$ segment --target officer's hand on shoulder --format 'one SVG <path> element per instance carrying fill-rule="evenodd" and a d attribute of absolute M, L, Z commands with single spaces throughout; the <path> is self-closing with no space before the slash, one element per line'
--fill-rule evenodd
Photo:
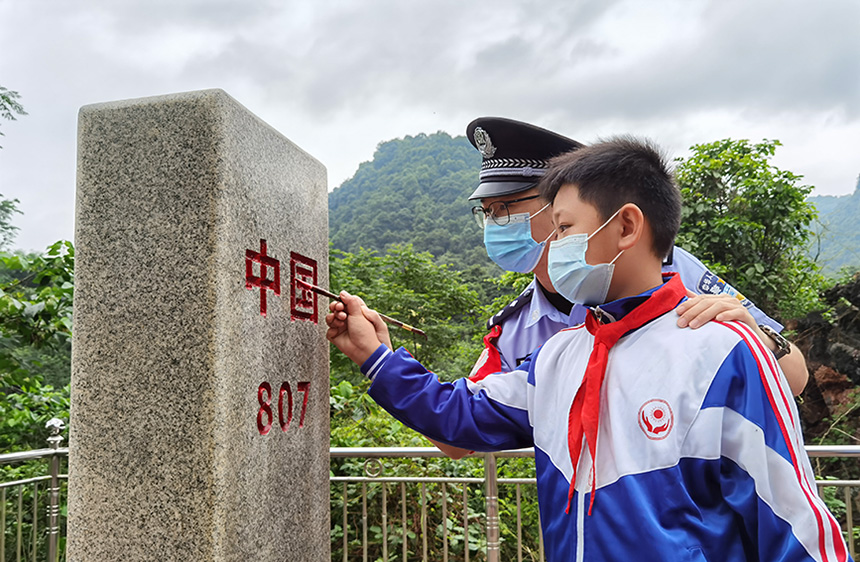
<path fill-rule="evenodd" d="M 678 327 L 689 327 L 695 330 L 711 320 L 724 321 L 740 321 L 757 330 L 757 325 L 755 319 L 737 298 L 728 294 L 712 295 L 697 294 L 688 291 L 688 300 L 682 303 L 675 309 L 679 317 L 677 323 Z"/>

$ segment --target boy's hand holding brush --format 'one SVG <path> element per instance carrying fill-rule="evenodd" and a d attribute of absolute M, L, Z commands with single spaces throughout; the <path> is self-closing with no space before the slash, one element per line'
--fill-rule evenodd
<path fill-rule="evenodd" d="M 368 308 L 361 298 L 342 291 L 339 296 L 339 300 L 332 300 L 329 304 L 330 313 L 326 316 L 325 321 L 329 328 L 326 334 L 327 339 L 358 365 L 361 365 L 383 344 L 392 349 L 387 326 L 378 313 Z"/>
<path fill-rule="evenodd" d="M 395 325 L 405 330 L 427 337 L 423 331 L 368 308 L 361 298 L 343 291 L 338 295 L 301 280 L 296 280 L 302 287 L 332 299 L 329 305 L 330 313 L 324 318 L 329 328 L 326 334 L 327 339 L 352 360 L 360 365 L 366 361 L 381 344 L 393 349 L 386 323 Z"/>

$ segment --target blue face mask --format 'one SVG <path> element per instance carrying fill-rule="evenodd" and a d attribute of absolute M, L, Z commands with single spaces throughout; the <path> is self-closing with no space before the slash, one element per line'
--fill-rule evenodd
<path fill-rule="evenodd" d="M 492 219 L 484 219 L 484 242 L 489 258 L 504 270 L 523 273 L 531 272 L 537 265 L 547 241 L 553 234 L 539 244 L 532 238 L 530 220 L 546 209 L 549 203 L 532 216 L 527 213 L 511 214 L 509 223 L 502 226 L 495 224 Z"/>
<path fill-rule="evenodd" d="M 620 209 L 591 235 L 581 234 L 573 234 L 550 243 L 548 258 L 548 273 L 553 286 L 557 292 L 571 302 L 592 306 L 604 303 L 608 292 L 614 270 L 614 263 L 623 252 L 623 250 L 609 263 L 589 265 L 585 257 L 589 239 L 595 235 L 617 216 Z"/>

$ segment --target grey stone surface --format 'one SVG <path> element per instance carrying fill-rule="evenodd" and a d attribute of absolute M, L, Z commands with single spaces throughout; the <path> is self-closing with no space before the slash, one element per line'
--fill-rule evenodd
<path fill-rule="evenodd" d="M 318 285 L 328 287 L 327 189 L 324 167 L 219 89 L 85 106 L 79 116 L 76 228 L 76 272 L 70 437 L 68 559 L 83 562 L 142 560 L 221 561 L 329 561 L 329 411 L 328 350 L 323 324 L 291 316 L 290 252 L 316 260 Z M 260 251 L 261 239 L 266 240 L 268 255 L 280 262 L 281 295 L 266 289 L 267 315 L 260 315 L 260 288 L 246 289 L 246 251 Z M 272 385 L 272 430 L 263 436 L 258 429 L 258 389 L 263 381 Z M 289 428 L 282 432 L 277 412 L 280 383 L 290 383 L 294 414 Z M 304 394 L 297 383 L 310 382 L 303 428 L 299 424 Z M 319 298 L 317 306 L 320 321 L 328 301 Z M 288 413 L 288 396 L 284 394 L 284 418 Z"/>

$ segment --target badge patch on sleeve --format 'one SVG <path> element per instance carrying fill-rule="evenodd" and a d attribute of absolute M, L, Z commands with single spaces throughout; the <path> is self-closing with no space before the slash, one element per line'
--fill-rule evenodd
<path fill-rule="evenodd" d="M 753 305 L 746 297 L 719 277 L 710 271 L 706 271 L 699 280 L 697 291 L 702 294 L 709 294 L 713 295 L 726 294 L 734 297 L 741 302 L 744 307 L 748 308 Z"/>
<path fill-rule="evenodd" d="M 470 379 L 478 373 L 484 366 L 489 358 L 489 351 L 485 348 L 482 352 L 472 369 L 468 376 Z"/>

